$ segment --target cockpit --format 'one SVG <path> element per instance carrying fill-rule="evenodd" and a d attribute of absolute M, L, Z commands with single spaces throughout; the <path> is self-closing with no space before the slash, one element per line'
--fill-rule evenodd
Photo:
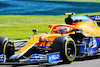
<path fill-rule="evenodd" d="M 54 27 L 51 32 L 51 33 L 56 34 L 68 34 L 66 33 L 70 32 L 70 27 L 62 26 L 56 26 L 58 27 Z"/>

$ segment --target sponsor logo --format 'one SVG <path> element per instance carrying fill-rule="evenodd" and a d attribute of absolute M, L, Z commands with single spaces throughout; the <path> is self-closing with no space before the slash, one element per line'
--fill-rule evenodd
<path fill-rule="evenodd" d="M 29 56 L 29 59 L 26 61 L 47 61 L 47 55 L 39 54 L 32 54 L 30 58 Z"/>
<path fill-rule="evenodd" d="M 95 20 L 99 20 L 100 19 L 100 15 L 95 15 L 97 16 L 93 16 L 91 17 Z"/>
<path fill-rule="evenodd" d="M 84 24 L 83 26 L 86 28 L 88 28 L 88 26 Z"/>
<path fill-rule="evenodd" d="M 58 61 L 61 59 L 60 54 L 61 53 L 55 53 L 53 54 L 49 54 L 48 56 L 48 60 L 49 62 Z"/>

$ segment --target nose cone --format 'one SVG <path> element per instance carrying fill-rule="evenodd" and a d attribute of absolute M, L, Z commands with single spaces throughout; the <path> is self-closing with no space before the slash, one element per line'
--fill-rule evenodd
<path fill-rule="evenodd" d="M 11 60 L 17 59 L 21 56 L 19 55 L 13 55 L 8 59 Z"/>

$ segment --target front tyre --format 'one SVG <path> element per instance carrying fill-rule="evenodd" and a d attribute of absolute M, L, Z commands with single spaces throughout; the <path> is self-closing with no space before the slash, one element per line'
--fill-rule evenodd
<path fill-rule="evenodd" d="M 6 56 L 7 60 L 8 60 L 10 56 L 14 54 L 15 50 L 15 47 L 13 43 L 12 44 L 12 39 L 7 37 L 0 37 L 0 54 L 6 54 Z"/>
<path fill-rule="evenodd" d="M 61 58 L 62 59 L 64 63 L 70 63 L 75 59 L 77 50 L 76 51 L 76 46 L 72 38 L 68 36 L 62 36 L 55 38 L 55 39 L 52 46 L 52 50 L 55 52 L 59 52 L 60 50 Z"/>

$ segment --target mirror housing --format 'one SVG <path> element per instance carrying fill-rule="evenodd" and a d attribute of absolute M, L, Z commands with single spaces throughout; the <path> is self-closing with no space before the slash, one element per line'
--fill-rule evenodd
<path fill-rule="evenodd" d="M 36 29 L 31 30 L 35 33 L 33 34 L 37 34 L 38 30 Z"/>

